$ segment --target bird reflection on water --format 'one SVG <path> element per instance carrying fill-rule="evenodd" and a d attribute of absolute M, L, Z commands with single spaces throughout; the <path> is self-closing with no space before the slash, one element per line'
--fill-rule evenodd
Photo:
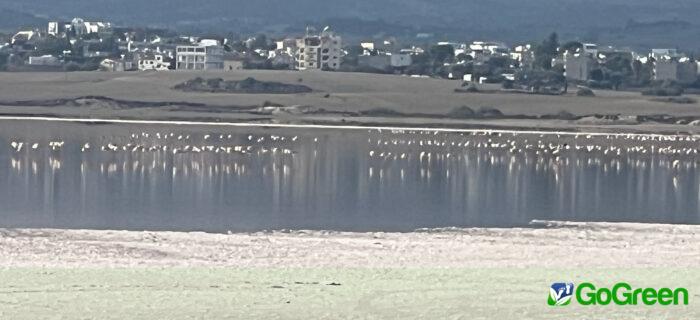
<path fill-rule="evenodd" d="M 407 231 L 424 227 L 523 226 L 533 219 L 683 223 L 700 223 L 699 179 L 697 167 L 698 137 L 690 136 L 622 134 L 540 134 L 490 131 L 442 132 L 427 130 L 356 130 L 177 127 L 161 125 L 153 127 L 114 125 L 55 124 L 40 130 L 28 130 L 27 126 L 8 124 L 0 128 L 0 162 L 9 164 L 0 168 L 0 216 L 5 227 L 28 227 L 232 231 L 247 231 L 271 229 L 310 229 Z"/>

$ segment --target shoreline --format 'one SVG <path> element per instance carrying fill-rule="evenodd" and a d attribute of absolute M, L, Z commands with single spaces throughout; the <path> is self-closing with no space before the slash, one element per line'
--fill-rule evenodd
<path fill-rule="evenodd" d="M 285 231 L 220 234 L 196 232 L 104 231 L 86 230 L 26 229 L 0 229 L 0 268 L 23 267 L 81 268 L 100 267 L 168 267 L 345 268 L 579 268 L 625 268 L 696 267 L 700 265 L 700 226 L 621 223 L 595 223 L 543 222 L 528 228 L 485 228 L 420 230 L 404 233 L 371 232 L 361 233 L 326 231 Z"/>
<path fill-rule="evenodd" d="M 502 120 L 480 121 L 476 123 L 469 121 L 464 122 L 460 125 L 455 123 L 435 123 L 427 127 L 425 123 L 414 124 L 398 121 L 381 122 L 381 119 L 367 118 L 363 121 L 354 121 L 350 122 L 316 118 L 299 121 L 289 121 L 283 123 L 274 119 L 242 119 L 238 121 L 218 121 L 214 119 L 189 120 L 181 119 L 161 120 L 153 119 L 107 118 L 90 118 L 36 115 L 9 115 L 0 112 L 0 121 L 42 121 L 93 124 L 179 125 L 196 126 L 231 127 L 282 128 L 295 128 L 350 130 L 429 131 L 448 133 L 486 133 L 552 135 L 577 136 L 582 135 L 619 137 L 623 136 L 642 137 L 681 136 L 700 137 L 700 130 L 687 131 L 677 130 L 676 126 L 646 126 L 642 125 L 620 126 L 585 126 L 573 125 L 565 126 L 554 124 L 550 126 L 535 126 L 538 130 L 506 123 Z"/>

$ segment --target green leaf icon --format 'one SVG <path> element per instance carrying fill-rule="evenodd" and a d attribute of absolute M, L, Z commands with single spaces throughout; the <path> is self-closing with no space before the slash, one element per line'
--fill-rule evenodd
<path fill-rule="evenodd" d="M 552 287 L 550 290 L 548 300 L 548 305 L 551 306 L 565 306 L 570 304 L 571 302 L 571 296 L 561 297 L 562 294 L 563 296 L 563 292 L 559 292 L 555 291 Z"/>

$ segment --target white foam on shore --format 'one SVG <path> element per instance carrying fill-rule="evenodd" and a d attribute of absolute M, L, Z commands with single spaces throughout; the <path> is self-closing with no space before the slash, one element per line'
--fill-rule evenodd
<path fill-rule="evenodd" d="M 657 137 L 689 137 L 695 139 L 700 139 L 700 134 L 669 134 L 647 133 L 617 133 L 557 131 L 527 130 L 485 129 L 468 129 L 424 127 L 378 126 L 342 125 L 287 124 L 258 123 L 242 122 L 218 122 L 170 120 L 138 120 L 116 119 L 90 118 L 75 118 L 28 116 L 0 116 L 0 120 L 41 121 L 81 123 L 101 123 L 124 124 L 159 125 L 213 126 L 218 127 L 241 127 L 274 128 L 315 129 L 365 130 L 408 131 L 427 131 L 449 133 L 481 133 L 488 134 L 492 133 L 511 134 L 555 135 L 574 136 L 609 137 L 623 137 L 630 138 L 645 137 L 650 138 Z"/>

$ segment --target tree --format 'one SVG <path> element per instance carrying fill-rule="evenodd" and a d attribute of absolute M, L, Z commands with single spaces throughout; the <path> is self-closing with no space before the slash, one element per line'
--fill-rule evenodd
<path fill-rule="evenodd" d="M 519 85 L 531 88 L 536 92 L 540 92 L 540 89 L 547 88 L 559 88 L 565 90 L 567 83 L 563 74 L 557 72 L 546 70 L 521 70 L 515 74 L 515 83 Z"/>
<path fill-rule="evenodd" d="M 460 53 L 460 54 L 456 56 L 456 60 L 459 61 L 466 61 L 468 62 L 473 60 L 473 57 L 464 53 Z"/>
<path fill-rule="evenodd" d="M 5 70 L 8 63 L 9 57 L 9 55 L 4 53 L 0 53 L 0 71 L 1 71 Z"/>
<path fill-rule="evenodd" d="M 446 62 L 452 62 L 454 59 L 454 48 L 449 45 L 436 45 L 431 47 L 429 51 L 431 58 L 433 67 L 436 68 L 442 67 Z"/>
<path fill-rule="evenodd" d="M 347 54 L 343 57 L 342 62 L 342 64 L 349 66 L 357 67 L 358 65 L 359 60 L 359 56 L 363 54 L 364 52 L 364 48 L 359 45 L 353 45 L 348 47 L 347 48 Z"/>
<path fill-rule="evenodd" d="M 598 81 L 602 81 L 605 79 L 605 75 L 602 69 L 598 68 L 595 69 L 590 72 L 590 76 L 591 80 Z"/>
<path fill-rule="evenodd" d="M 248 51 L 245 49 L 247 49 L 244 43 L 240 41 L 233 41 L 229 44 L 230 48 L 231 53 L 232 52 L 236 52 L 240 53 Z"/>
<path fill-rule="evenodd" d="M 493 69 L 499 68 L 504 69 L 509 67 L 511 62 L 509 57 L 501 56 L 494 56 L 489 58 L 486 62 L 489 66 Z"/>
<path fill-rule="evenodd" d="M 71 50 L 71 46 L 69 40 L 64 38 L 49 37 L 37 43 L 35 53 L 39 55 L 47 55 L 60 56 L 63 52 L 67 50 Z"/>
<path fill-rule="evenodd" d="M 412 56 L 412 64 L 406 69 L 406 73 L 412 75 L 425 75 L 432 74 L 433 70 L 430 64 L 430 59 L 429 54 L 423 53 Z"/>
<path fill-rule="evenodd" d="M 268 50 L 269 48 L 267 38 L 265 34 L 260 34 L 256 36 L 255 37 L 250 49 L 253 50 L 259 49 Z"/>
<path fill-rule="evenodd" d="M 632 59 L 631 55 L 627 54 L 618 54 L 614 53 L 609 55 L 604 64 L 605 68 L 609 69 L 610 71 L 619 73 L 625 76 L 632 75 L 633 72 L 632 67 Z"/>
<path fill-rule="evenodd" d="M 539 45 L 535 49 L 535 61 L 534 66 L 541 69 L 548 70 L 552 69 L 552 60 L 557 56 L 558 52 L 559 44 L 558 37 L 557 33 L 553 33 Z"/>

